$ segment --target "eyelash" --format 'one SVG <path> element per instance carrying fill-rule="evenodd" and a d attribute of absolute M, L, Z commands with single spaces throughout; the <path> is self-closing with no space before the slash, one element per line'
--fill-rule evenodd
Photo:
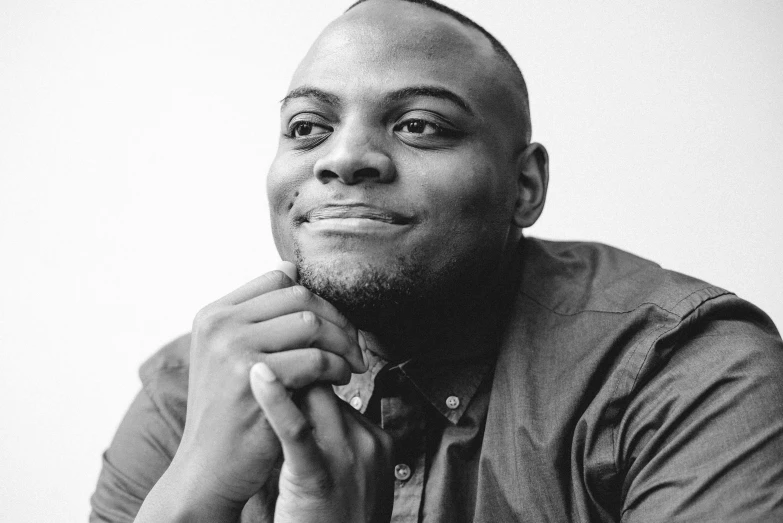
<path fill-rule="evenodd" d="M 429 125 L 435 129 L 435 133 L 432 133 L 436 136 L 449 138 L 459 136 L 461 133 L 455 129 L 449 128 L 424 118 L 410 118 L 403 121 L 394 126 L 394 130 L 399 131 L 406 126 L 410 125 L 413 123 L 421 123 L 425 128 Z M 419 134 L 423 136 L 431 136 L 422 132 L 420 133 L 409 133 L 412 134 Z"/>
<path fill-rule="evenodd" d="M 313 142 L 319 143 L 328 137 L 334 129 L 329 126 L 316 121 L 306 120 L 299 120 L 290 124 L 288 131 L 285 136 L 293 140 Z M 393 129 L 395 133 L 400 132 L 405 127 L 415 123 L 421 124 L 423 127 L 422 131 L 428 126 L 434 128 L 435 132 L 428 134 L 423 132 L 417 133 L 410 132 L 404 133 L 408 136 L 413 135 L 418 135 L 423 138 L 455 138 L 461 136 L 463 133 L 457 130 L 440 124 L 425 118 L 409 118 L 394 125 Z M 312 129 L 318 127 L 327 131 L 312 135 L 310 134 L 299 136 L 295 134 L 304 126 L 308 126 Z"/>
<path fill-rule="evenodd" d="M 333 128 L 316 122 L 305 120 L 301 120 L 292 123 L 288 130 L 287 137 L 300 140 L 305 139 L 312 139 L 318 137 L 324 137 L 334 130 Z M 318 127 L 329 131 L 325 133 L 319 133 L 315 135 L 311 135 L 309 134 L 301 136 L 296 136 L 296 132 L 303 126 L 310 126 L 311 128 Z"/>

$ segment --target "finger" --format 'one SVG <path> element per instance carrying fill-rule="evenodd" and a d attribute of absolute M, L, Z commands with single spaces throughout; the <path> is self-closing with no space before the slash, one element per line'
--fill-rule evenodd
<path fill-rule="evenodd" d="M 295 312 L 308 310 L 344 329 L 352 338 L 357 339 L 357 329 L 351 325 L 347 318 L 330 303 L 301 285 L 296 285 L 285 288 L 271 291 L 248 300 L 237 306 L 237 311 L 246 322 L 260 322 Z"/>
<path fill-rule="evenodd" d="M 306 390 L 300 398 L 300 407 L 303 414 L 310 422 L 320 447 L 332 451 L 344 447 L 347 443 L 347 427 L 345 421 L 345 415 L 341 412 L 340 401 L 330 386 L 316 385 Z"/>
<path fill-rule="evenodd" d="M 284 272 L 292 281 L 297 282 L 298 280 L 298 271 L 296 265 L 291 262 L 282 260 L 274 265 L 274 270 L 278 270 Z"/>
<path fill-rule="evenodd" d="M 278 352 L 295 349 L 315 347 L 332 353 L 342 357 L 348 362 L 353 372 L 362 373 L 367 370 L 362 351 L 357 342 L 338 326 L 310 311 L 301 311 L 247 326 L 242 336 L 248 336 L 245 346 L 250 346 L 263 353 Z"/>
<path fill-rule="evenodd" d="M 219 303 L 234 305 L 245 302 L 250 299 L 267 293 L 271 291 L 288 287 L 295 285 L 295 281 L 288 276 L 283 270 L 273 270 L 258 277 L 245 284 L 218 300 Z"/>
<path fill-rule="evenodd" d="M 371 434 L 379 441 L 383 442 L 386 447 L 391 448 L 392 442 L 392 438 L 386 431 L 376 424 L 371 421 L 366 417 L 347 403 L 341 401 L 339 405 L 344 417 L 344 423 L 348 432 L 354 432 L 357 425 L 362 427 Z"/>
<path fill-rule="evenodd" d="M 315 348 L 304 348 L 270 354 L 266 354 L 263 361 L 270 368 L 281 383 L 288 389 L 300 389 L 316 382 L 326 382 L 340 385 L 347 384 L 351 377 L 351 368 L 345 359 L 330 352 Z"/>
<path fill-rule="evenodd" d="M 325 472 L 322 456 L 313 436 L 312 426 L 304 415 L 296 406 L 283 385 L 262 361 L 251 366 L 250 377 L 251 389 L 256 400 L 262 409 L 268 421 L 281 443 L 285 460 L 292 473 L 302 477 L 322 477 Z"/>

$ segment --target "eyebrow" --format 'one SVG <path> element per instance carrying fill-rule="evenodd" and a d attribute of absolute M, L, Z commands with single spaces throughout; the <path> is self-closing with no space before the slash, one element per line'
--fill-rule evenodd
<path fill-rule="evenodd" d="M 421 96 L 444 99 L 450 101 L 471 115 L 475 114 L 468 103 L 461 97 L 455 93 L 442 87 L 422 85 L 423 86 L 413 86 L 407 87 L 393 91 L 385 95 L 384 100 L 387 104 L 401 101 L 409 98 Z M 281 101 L 283 108 L 292 100 L 300 98 L 313 98 L 323 103 L 334 106 L 341 106 L 341 101 L 338 95 L 316 88 L 307 86 L 303 86 L 294 89 L 287 94 Z"/>
<path fill-rule="evenodd" d="M 336 95 L 314 87 L 303 86 L 294 89 L 287 94 L 281 101 L 283 108 L 292 100 L 300 98 L 313 98 L 326 104 L 335 106 L 339 106 L 341 103 L 339 97 Z"/>
<path fill-rule="evenodd" d="M 397 90 L 387 94 L 384 99 L 388 102 L 397 102 L 405 99 L 420 96 L 444 99 L 450 101 L 468 113 L 474 115 L 473 111 L 467 102 L 461 97 L 455 93 L 447 89 L 435 86 L 412 86 Z"/>

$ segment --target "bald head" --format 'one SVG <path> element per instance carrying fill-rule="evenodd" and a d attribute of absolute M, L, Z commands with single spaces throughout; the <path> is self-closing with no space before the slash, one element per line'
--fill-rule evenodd
<path fill-rule="evenodd" d="M 433 300 L 452 304 L 456 294 L 480 293 L 514 252 L 522 229 L 533 224 L 542 210 L 546 187 L 546 153 L 539 144 L 530 144 L 527 100 L 521 75 L 501 54 L 486 33 L 450 13 L 408 0 L 367 0 L 344 13 L 320 34 L 294 73 L 281 109 L 281 140 L 267 180 L 275 240 L 283 259 L 297 261 L 301 283 L 345 311 L 357 325 L 378 326 L 398 324 L 389 317 L 427 315 Z"/>
<path fill-rule="evenodd" d="M 433 0 L 384 0 L 388 1 L 400 1 L 418 5 L 444 14 L 450 17 L 466 27 L 471 28 L 481 33 L 489 42 L 500 60 L 506 64 L 509 68 L 520 100 L 518 104 L 521 108 L 522 120 L 525 130 L 525 142 L 529 144 L 532 133 L 532 124 L 530 119 L 529 98 L 525 80 L 520 68 L 514 59 L 502 43 L 489 32 L 476 22 L 461 13 Z M 371 0 L 358 0 L 347 9 L 346 13 L 360 5 Z"/>

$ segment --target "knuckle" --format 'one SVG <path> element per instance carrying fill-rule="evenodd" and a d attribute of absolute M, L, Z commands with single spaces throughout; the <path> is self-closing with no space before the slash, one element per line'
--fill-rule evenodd
<path fill-rule="evenodd" d="M 271 284 L 274 288 L 283 288 L 289 284 L 290 280 L 286 274 L 282 271 L 278 270 L 267 272 L 264 277 L 270 285 Z"/>
<path fill-rule="evenodd" d="M 310 311 L 301 311 L 300 314 L 300 321 L 305 325 L 314 329 L 320 327 L 321 323 L 320 317 L 316 314 Z"/>
<path fill-rule="evenodd" d="M 341 364 L 337 370 L 337 373 L 335 377 L 335 384 L 340 385 L 345 385 L 350 383 L 352 373 L 348 365 L 344 363 L 345 364 Z"/>
<path fill-rule="evenodd" d="M 239 358 L 236 358 L 231 363 L 231 371 L 234 376 L 249 380 L 249 369 L 250 365 L 245 361 Z"/>
<path fill-rule="evenodd" d="M 281 438 L 293 442 L 300 442 L 304 441 L 311 436 L 312 428 L 310 424 L 303 418 L 287 423 L 281 429 Z"/>
<path fill-rule="evenodd" d="M 205 323 L 207 319 L 211 313 L 214 307 L 212 305 L 208 305 L 199 310 L 195 315 L 193 321 L 193 329 L 195 330 L 200 327 L 204 323 Z"/>
<path fill-rule="evenodd" d="M 324 374 L 329 370 L 330 364 L 328 356 L 324 352 L 320 350 L 314 350 L 312 355 L 313 361 L 313 367 L 319 377 Z"/>
<path fill-rule="evenodd" d="M 356 330 L 350 323 L 346 316 L 339 311 L 335 310 L 334 323 L 339 327 L 343 329 L 351 329 Z M 356 335 L 356 332 L 353 333 Z"/>
<path fill-rule="evenodd" d="M 296 301 L 305 303 L 309 303 L 315 300 L 315 294 L 303 286 L 300 285 L 292 286 L 290 291 Z"/>
<path fill-rule="evenodd" d="M 230 317 L 227 310 L 223 308 L 211 306 L 208 306 L 197 313 L 197 314 L 194 320 L 194 330 L 202 334 L 210 335 L 221 329 Z"/>

